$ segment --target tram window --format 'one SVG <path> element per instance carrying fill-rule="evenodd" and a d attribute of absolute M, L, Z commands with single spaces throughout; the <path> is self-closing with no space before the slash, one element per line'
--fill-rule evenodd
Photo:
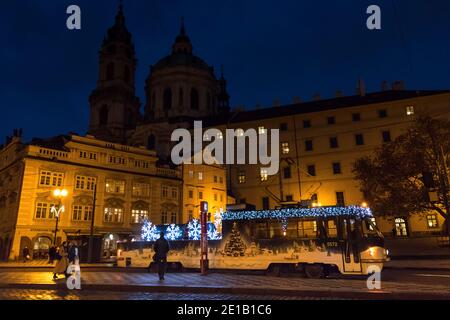
<path fill-rule="evenodd" d="M 282 238 L 283 236 L 282 227 L 280 222 L 275 222 L 275 221 L 269 223 L 269 233 L 270 239 Z"/>
<path fill-rule="evenodd" d="M 286 237 L 289 238 L 297 238 L 298 236 L 298 220 L 292 220 L 294 221 L 289 221 L 287 227 L 287 232 Z"/>
<path fill-rule="evenodd" d="M 268 238 L 267 233 L 267 224 L 265 223 L 257 223 L 255 226 L 255 237 L 258 239 L 266 239 Z"/>
<path fill-rule="evenodd" d="M 314 220 L 307 220 L 303 221 L 299 221 L 298 224 L 298 233 L 300 238 L 317 238 L 317 222 Z"/>
<path fill-rule="evenodd" d="M 327 233 L 329 238 L 336 238 L 338 234 L 337 232 L 337 228 L 336 221 L 333 219 L 327 221 Z"/>

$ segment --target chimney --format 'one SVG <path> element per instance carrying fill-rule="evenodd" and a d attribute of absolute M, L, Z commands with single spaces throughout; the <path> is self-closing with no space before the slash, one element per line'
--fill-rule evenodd
<path fill-rule="evenodd" d="M 313 99 L 315 101 L 320 101 L 321 99 L 321 95 L 317 93 L 318 94 L 314 94 Z"/>
<path fill-rule="evenodd" d="M 364 97 L 366 96 L 366 88 L 365 83 L 363 79 L 360 79 L 358 82 L 358 86 L 357 93 L 359 96 Z"/>
<path fill-rule="evenodd" d="M 281 102 L 279 98 L 275 99 L 273 106 L 276 107 L 280 107 L 281 106 Z"/>
<path fill-rule="evenodd" d="M 302 102 L 300 97 L 296 96 L 293 98 L 293 104 L 301 104 L 301 102 Z"/>
<path fill-rule="evenodd" d="M 339 91 L 336 91 L 336 98 L 340 98 L 343 97 L 343 92 L 341 90 L 337 90 Z"/>
<path fill-rule="evenodd" d="M 386 80 L 382 82 L 381 87 L 381 91 L 386 92 L 384 91 L 389 91 L 389 86 L 387 81 Z"/>
<path fill-rule="evenodd" d="M 396 91 L 400 91 L 405 90 L 405 86 L 404 81 L 395 81 L 392 85 L 392 90 Z"/>

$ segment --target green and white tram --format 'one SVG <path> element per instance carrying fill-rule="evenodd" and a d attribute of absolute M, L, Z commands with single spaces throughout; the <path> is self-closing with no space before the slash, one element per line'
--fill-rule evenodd
<path fill-rule="evenodd" d="M 209 269 L 264 270 L 271 273 L 304 271 L 309 278 L 321 278 L 334 270 L 346 275 L 367 275 L 375 267 L 380 271 L 388 258 L 387 251 L 384 247 L 384 238 L 372 221 L 373 217 L 370 208 L 358 207 L 321 207 L 317 208 L 286 208 L 277 210 L 257 211 L 228 211 L 222 215 L 222 240 L 209 241 Z M 179 267 L 198 269 L 200 264 L 200 242 L 187 239 L 171 241 L 172 249 L 168 257 L 168 262 Z M 139 250 L 124 251 L 118 259 L 118 266 L 149 267 L 152 263 L 152 242 L 132 244 L 136 248 L 140 246 Z"/>

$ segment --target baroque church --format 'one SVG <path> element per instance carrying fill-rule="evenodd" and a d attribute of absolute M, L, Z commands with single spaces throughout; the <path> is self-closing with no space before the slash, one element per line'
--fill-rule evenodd
<path fill-rule="evenodd" d="M 145 146 L 150 150 L 156 150 L 162 161 L 169 158 L 171 147 L 170 135 L 174 129 L 181 128 L 190 129 L 194 121 L 214 117 L 227 117 L 230 111 L 229 98 L 227 91 L 227 82 L 222 73 L 220 78 L 216 77 L 214 68 L 193 53 L 193 46 L 182 20 L 180 32 L 176 38 L 170 54 L 151 66 L 145 85 L 146 100 L 143 115 L 140 111 L 141 103 L 135 92 L 135 74 L 137 66 L 136 53 L 131 33 L 127 29 L 122 5 L 120 5 L 114 26 L 109 29 L 100 49 L 99 64 L 99 78 L 95 89 L 90 96 L 90 115 L 89 134 L 99 139 L 135 146 Z"/>

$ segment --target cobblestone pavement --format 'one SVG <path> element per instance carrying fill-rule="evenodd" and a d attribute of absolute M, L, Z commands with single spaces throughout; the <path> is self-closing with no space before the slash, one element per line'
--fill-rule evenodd
<path fill-rule="evenodd" d="M 215 290 L 232 289 L 233 293 L 243 293 L 255 294 L 254 290 L 267 290 L 267 294 L 274 292 L 278 295 L 298 295 L 300 291 L 307 296 L 309 292 L 319 292 L 334 293 L 353 292 L 355 295 L 374 292 L 367 289 L 366 279 L 362 277 L 339 277 L 331 279 L 324 279 L 316 280 L 297 277 L 274 277 L 254 275 L 221 274 L 215 273 L 205 277 L 196 273 L 172 273 L 168 274 L 164 283 L 159 282 L 156 274 L 141 273 L 97 272 L 82 271 L 82 285 L 87 290 L 103 290 L 114 291 L 125 290 L 137 292 L 154 291 L 162 289 L 166 292 L 185 292 L 189 290 L 197 293 L 199 288 L 212 290 L 204 293 L 211 293 Z M 382 290 L 376 292 L 385 294 L 400 293 L 416 293 L 434 295 L 439 294 L 450 299 L 450 273 L 445 274 L 427 273 L 401 277 L 397 274 L 389 274 L 382 278 Z M 52 289 L 55 285 L 51 272 L 37 271 L 33 272 L 11 271 L 0 271 L 0 286 L 4 287 L 12 284 L 24 285 L 19 289 L 26 289 L 28 285 L 45 285 L 45 288 L 30 287 L 30 289 Z M 61 279 L 55 282 L 63 288 L 65 280 Z"/>
<path fill-rule="evenodd" d="M 69 300 L 73 301 L 84 300 L 93 300 L 97 301 L 102 300 L 185 300 L 189 301 L 206 300 L 222 301 L 251 300 L 265 300 L 269 301 L 280 300 L 323 300 L 326 298 L 293 296 L 275 296 L 271 295 L 261 296 L 250 295 L 212 294 L 206 294 L 166 293 L 128 292 L 94 291 L 86 291 L 72 292 L 56 290 L 40 290 L 18 289 L 4 289 L 0 291 L 0 300 L 35 300 L 39 301 L 52 300 Z"/>

